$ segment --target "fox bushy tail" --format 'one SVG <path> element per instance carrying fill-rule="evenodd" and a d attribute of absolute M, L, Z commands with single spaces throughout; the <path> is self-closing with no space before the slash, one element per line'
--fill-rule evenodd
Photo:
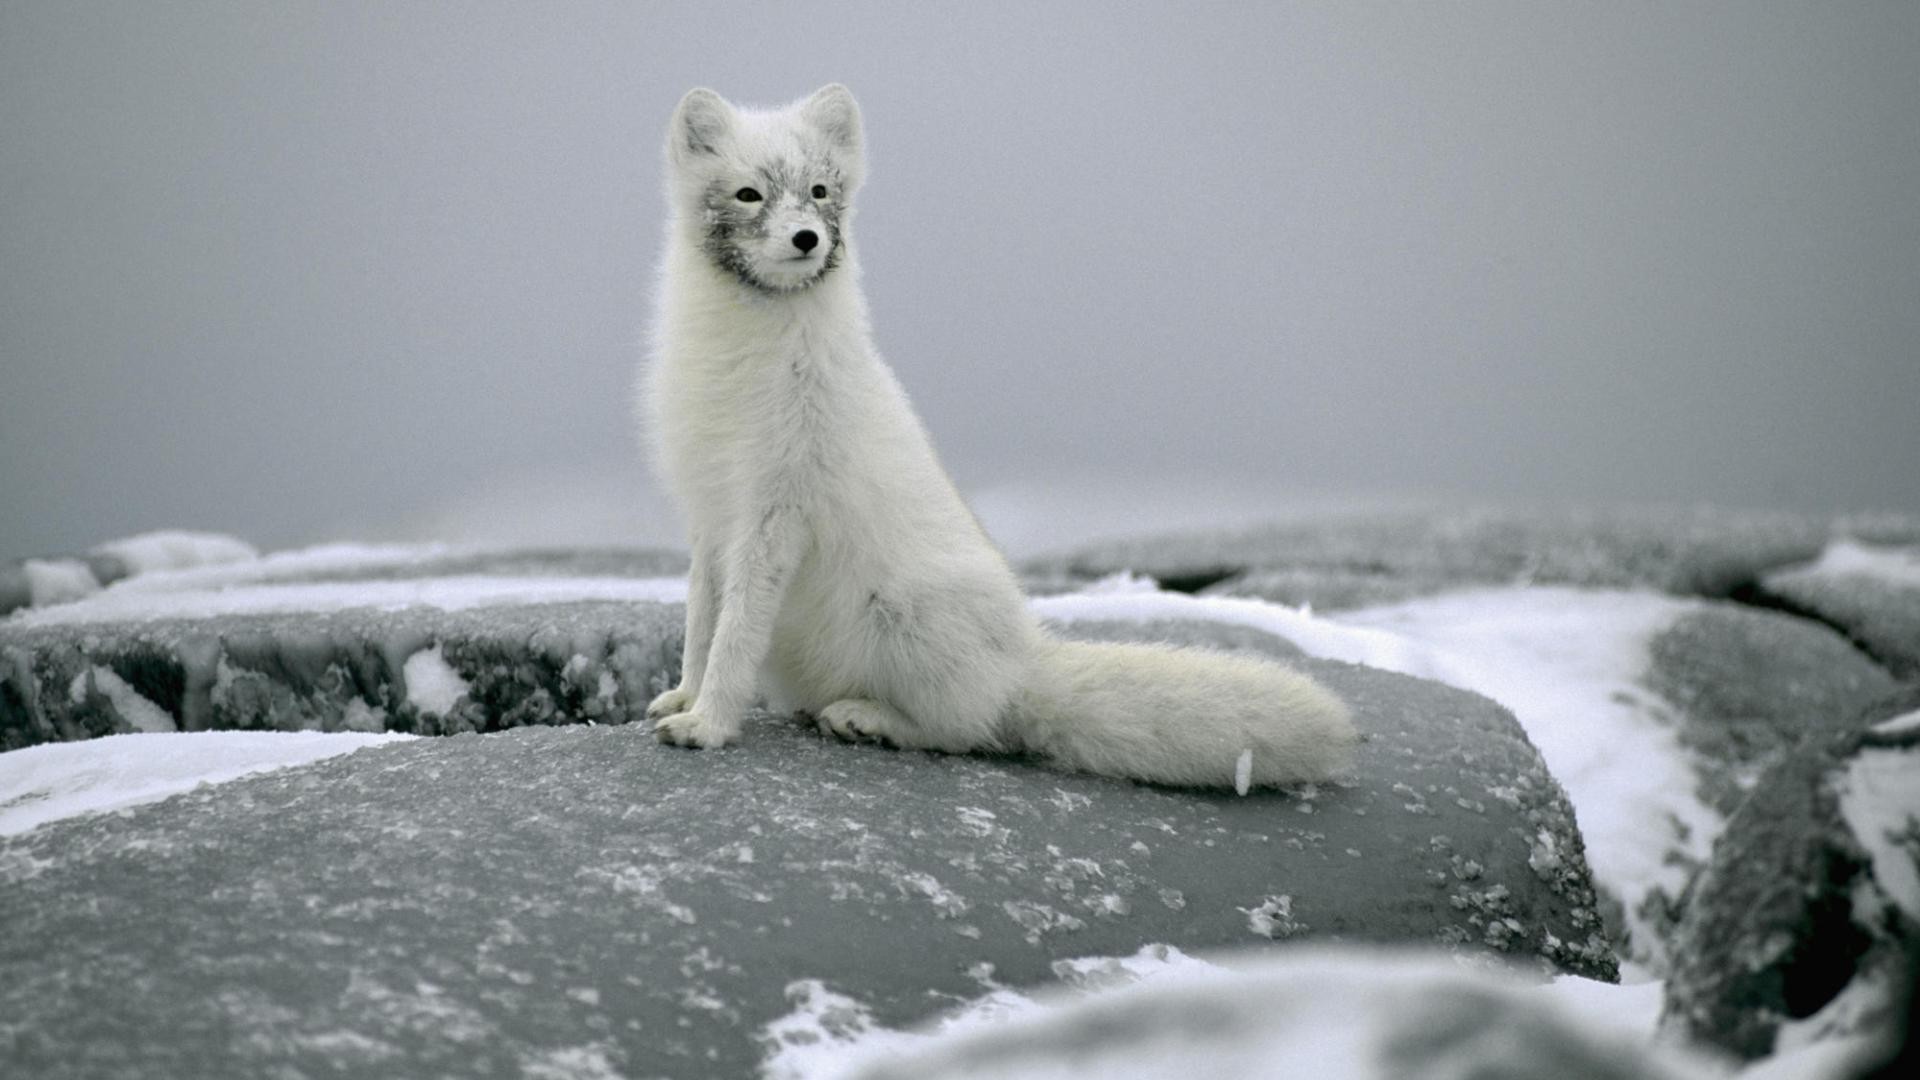
<path fill-rule="evenodd" d="M 1064 768 L 1180 786 L 1235 787 L 1243 755 L 1251 751 L 1249 785 L 1264 786 L 1327 779 L 1349 767 L 1358 736 L 1346 704 L 1311 678 L 1272 662 L 1201 650 L 1134 644 L 1068 642 L 1047 638 L 1042 642 L 1030 682 L 1016 702 L 1015 721 L 1023 746 Z"/>

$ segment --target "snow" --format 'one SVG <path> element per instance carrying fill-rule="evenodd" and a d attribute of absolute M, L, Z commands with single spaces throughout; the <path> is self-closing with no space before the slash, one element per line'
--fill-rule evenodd
<path fill-rule="evenodd" d="M 402 668 L 408 701 L 423 713 L 444 716 L 451 712 L 456 703 L 470 692 L 470 684 L 445 660 L 441 645 L 437 644 L 429 648 L 418 650 L 407 658 Z"/>
<path fill-rule="evenodd" d="M 899 1030 L 879 1025 L 865 1004 L 814 979 L 797 980 L 785 988 L 790 1011 L 763 1027 L 759 1037 L 770 1050 L 761 1067 L 766 1080 L 827 1080 L 856 1076 L 875 1064 L 892 1061 L 953 1038 L 1000 1028 L 1011 1021 L 1053 1013 L 1054 1006 L 994 981 L 992 964 L 981 964 L 971 973 L 984 993 L 918 1030 Z M 1187 955 L 1171 945 L 1147 945 L 1131 956 L 1074 958 L 1051 965 L 1062 990 L 1090 996 L 1141 983 L 1169 985 L 1196 981 L 1223 970 L 1210 963 Z"/>
<path fill-rule="evenodd" d="M 27 609 L 11 617 L 13 624 L 27 627 L 109 622 L 145 622 L 162 619 L 199 619 L 252 614 L 321 613 L 363 608 L 391 611 L 418 606 L 454 612 L 486 607 L 588 601 L 684 603 L 687 588 L 685 578 L 569 577 L 504 577 L 477 575 L 322 583 L 274 583 L 236 584 L 210 591 L 164 587 L 175 581 L 155 582 L 149 578 L 172 578 L 168 573 L 129 579 L 79 601 L 47 608 Z"/>
<path fill-rule="evenodd" d="M 1656 889 L 1677 897 L 1687 881 L 1687 868 L 1670 854 L 1705 862 L 1725 821 L 1696 795 L 1697 777 L 1674 731 L 1671 706 L 1641 685 L 1652 638 L 1697 603 L 1644 592 L 1526 587 L 1467 591 L 1333 616 L 1342 623 L 1389 633 L 1424 651 L 1415 673 L 1486 695 L 1512 711 L 1572 801 L 1595 879 L 1624 904 L 1633 941 L 1629 978 L 1653 977 L 1663 966 L 1658 936 L 1639 908 Z M 1381 657 L 1375 665 L 1394 668 L 1393 657 Z"/>
<path fill-rule="evenodd" d="M 35 606 L 70 602 L 99 591 L 100 585 L 86 563 L 70 559 L 27 559 L 21 565 L 28 587 L 29 603 Z"/>
<path fill-rule="evenodd" d="M 1087 958 L 1053 964 L 1058 986 L 1028 994 L 997 985 L 990 969 L 976 973 L 986 993 L 917 1032 L 884 1028 L 857 997 L 805 979 L 787 987 L 792 1010 L 762 1031 L 770 1050 L 761 1074 L 771 1080 L 834 1080 L 851 1076 L 1057 1078 L 1100 1076 L 1128 1080 L 1187 1080 L 1195 1076 L 1238 1078 L 1301 1075 L 1338 1079 L 1401 1076 L 1409 1064 L 1395 1053 L 1414 1053 L 1422 1064 L 1445 1070 L 1428 1055 L 1443 1052 L 1460 1069 L 1483 1056 L 1510 1068 L 1551 1047 L 1580 1046 L 1591 1060 L 1614 1060 L 1648 1078 L 1711 1075 L 1703 1063 L 1679 1051 L 1653 1048 L 1649 1039 L 1658 996 L 1642 988 L 1541 986 L 1502 970 L 1479 970 L 1435 952 L 1325 947 L 1195 958 L 1162 944 L 1125 958 Z"/>
<path fill-rule="evenodd" d="M 1875 881 L 1911 919 L 1920 920 L 1920 747 L 1885 748 L 1869 746 L 1861 749 L 1838 781 L 1839 809 L 1846 824 L 1869 855 Z M 1910 714 L 1888 722 L 1902 728 L 1918 714 Z"/>
<path fill-rule="evenodd" d="M 1903 736 L 1920 731 L 1920 710 L 1915 710 L 1880 722 L 1874 725 L 1873 730 L 1878 736 Z"/>
<path fill-rule="evenodd" d="M 100 665 L 93 665 L 75 676 L 69 687 L 69 697 L 75 704 L 84 703 L 90 691 L 106 694 L 120 716 L 142 733 L 167 733 L 176 731 L 177 727 L 171 715 L 163 708 L 143 696 L 112 670 Z"/>
<path fill-rule="evenodd" d="M 1030 609 L 1046 621 L 1197 619 L 1249 627 L 1285 637 L 1311 654 L 1433 679 L 1484 694 L 1511 709 L 1573 801 L 1597 882 L 1625 903 L 1634 935 L 1637 985 L 1613 987 L 1567 978 L 1522 994 L 1648 1045 L 1660 1007 L 1658 938 L 1634 912 L 1656 889 L 1677 895 L 1686 874 L 1669 856 L 1704 859 L 1723 822 L 1693 795 L 1696 778 L 1673 732 L 1672 707 L 1642 686 L 1651 638 L 1698 603 L 1649 593 L 1546 587 L 1478 589 L 1321 617 L 1259 600 L 1162 592 L 1149 579 L 1119 574 L 1082 593 L 1033 599 Z M 425 606 L 454 611 L 496 605 L 588 600 L 681 602 L 685 578 L 454 577 L 314 583 L 313 575 L 439 558 L 449 549 L 425 545 L 339 545 L 255 558 L 212 539 L 176 550 L 157 538 L 131 550 L 147 571 L 64 605 L 18 612 L 11 621 L 28 625 Z M 994 983 L 990 969 L 979 974 L 983 995 L 922 1032 L 880 1027 L 852 989 L 800 979 L 788 988 L 792 1011 L 761 1033 L 769 1048 L 766 1075 L 801 1080 L 849 1075 L 867 1063 L 924 1051 L 983 1028 L 1056 1023 L 1078 1004 L 1129 993 L 1232 984 L 1228 1000 L 1282 990 L 1300 975 L 1260 969 L 1247 974 L 1155 945 L 1130 958 L 1093 958 L 1054 965 L 1066 997 L 1031 996 Z M 228 732 L 125 735 L 0 754 L 0 835 L 18 834 L 48 821 L 136 805 L 268 769 L 295 766 L 405 735 Z M 1842 810 L 1873 856 L 1876 875 L 1907 913 L 1920 918 L 1920 875 L 1885 825 L 1919 816 L 1916 751 L 1872 748 L 1842 781 Z M 1316 1075 L 1369 1075 L 1326 1067 L 1363 1052 L 1365 1024 L 1343 1026 L 1330 1014 L 1324 1024 L 1275 1024 L 1285 1041 L 1250 1035 L 1250 1046 L 1222 1051 L 1282 1072 L 1281 1062 L 1311 1065 Z M 435 644 L 406 658 L 407 699 L 424 712 L 446 713 L 469 689 Z M 1368 977 L 1388 987 L 1470 977 L 1423 960 L 1385 960 L 1354 954 L 1330 978 L 1330 1002 Z M 1920 581 L 1920 564 L 1909 555 L 1843 543 L 1832 546 L 1818 565 L 1840 573 L 1868 566 L 1884 580 Z M 95 667 L 73 682 L 69 694 L 103 693 L 138 726 L 171 719 L 108 669 Z M 1248 897 L 1249 932 L 1276 937 L 1292 931 L 1288 896 Z M 1195 1072 L 1169 1044 L 1114 1063 L 1121 1077 Z M 998 827 L 990 810 L 962 806 L 954 811 L 985 833 Z M 1831 1041 L 1791 1051 L 1815 1076 Z M 1920 712 L 1880 724 L 1883 734 L 1920 727 Z M 948 891 L 932 877 L 914 884 L 936 904 Z M 593 1055 L 583 1049 L 569 1065 L 594 1073 Z M 1536 846 L 1535 859 L 1550 865 L 1560 853 Z M 368 713 L 352 726 L 377 727 L 382 717 Z M 1242 753 L 1235 774 L 1250 772 L 1249 755 Z M 1749 1070 L 1753 1078 L 1796 1074 Z"/>
<path fill-rule="evenodd" d="M 1907 588 L 1920 588 L 1920 548 L 1874 546 L 1851 540 L 1837 540 L 1829 545 L 1818 560 L 1799 572 L 1831 577 L 1854 576 L 1873 578 L 1891 585 Z"/>
<path fill-rule="evenodd" d="M 1640 914 L 1641 903 L 1657 890 L 1676 897 L 1687 881 L 1687 866 L 1672 855 L 1704 861 L 1725 822 L 1696 795 L 1697 777 L 1675 733 L 1671 706 L 1641 685 L 1653 636 L 1699 603 L 1648 592 L 1544 586 L 1472 589 L 1390 605 L 1320 616 L 1249 598 L 1203 597 L 1142 589 L 1139 578 L 1116 574 L 1095 591 L 1036 598 L 1029 606 L 1050 621 L 1183 619 L 1231 623 L 1274 633 L 1316 656 L 1361 663 L 1479 692 L 1511 710 L 1568 794 L 1585 838 L 1588 860 L 1596 879 L 1625 905 L 1634 942 L 1632 978 L 1654 978 L 1664 963 L 1653 927 Z"/>
<path fill-rule="evenodd" d="M 258 552 L 253 546 L 233 537 L 215 533 L 180 531 L 155 531 L 117 540 L 95 547 L 94 553 L 116 557 L 125 563 L 131 574 L 248 562 L 258 558 Z"/>
<path fill-rule="evenodd" d="M 373 745 L 413 737 L 397 734 L 295 732 L 171 732 L 164 734 L 131 734 L 110 736 L 77 743 L 43 744 L 0 754 L 0 835 L 18 835 L 46 823 L 81 815 L 113 811 L 165 799 L 204 784 L 215 784 L 270 770 L 306 764 Z"/>

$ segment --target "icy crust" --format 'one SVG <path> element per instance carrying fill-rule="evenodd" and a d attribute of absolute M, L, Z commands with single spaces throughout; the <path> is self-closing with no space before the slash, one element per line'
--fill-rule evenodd
<path fill-rule="evenodd" d="M 161 800 L 206 784 L 218 784 L 268 770 L 302 765 L 372 745 L 410 737 L 397 734 L 228 732 L 160 735 L 133 733 L 80 743 L 53 743 L 0 754 L 0 835 L 16 835 L 53 820 L 114 811 Z"/>
<path fill-rule="evenodd" d="M 805 979 L 858 1003 L 875 1025 L 898 1030 L 989 992 L 981 976 L 1016 990 L 1114 974 L 1060 962 L 1132 955 L 1147 941 L 1181 950 L 1274 949 L 1309 940 L 1392 941 L 1510 959 L 1537 971 L 1613 977 L 1569 807 L 1508 715 L 1483 698 L 1383 672 L 1324 661 L 1303 662 L 1353 702 L 1370 734 L 1355 782 L 1244 796 L 1165 790 L 994 760 L 839 745 L 782 718 L 755 718 L 741 748 L 697 754 L 659 745 L 643 728 L 569 726 L 406 742 L 198 790 L 104 818 L 52 822 L 0 844 L 0 970 L 0 1033 L 26 1075 L 55 1077 L 133 1072 L 214 1077 L 371 1070 L 396 1075 L 507 1074 L 548 1053 L 602 1061 L 619 1075 L 747 1076 L 762 1062 L 768 1025 L 793 1011 L 786 988 Z M 1248 913 L 1283 895 L 1292 928 L 1253 925 Z M 201 1031 L 231 1034 L 210 1063 Z"/>
<path fill-rule="evenodd" d="M 1126 570 L 1214 594 L 1250 596 L 1327 611 L 1391 604 L 1458 588 L 1549 584 L 1612 588 L 1645 588 L 1683 595 L 1724 596 L 1777 567 L 1816 558 L 1833 535 L 1851 535 L 1877 543 L 1920 544 L 1920 520 L 1902 516 L 1833 520 L 1778 513 L 1749 513 L 1703 508 L 1587 508 L 1511 510 L 1491 507 L 1461 510 L 1383 512 L 1200 533 L 1142 537 L 1094 544 L 1026 563 L 1030 578 L 1052 584 L 1051 592 Z"/>
<path fill-rule="evenodd" d="M 12 565 L 0 564 L 0 616 L 19 608 L 60 604 L 85 598 L 120 580 L 149 572 L 250 561 L 258 558 L 255 549 L 241 540 L 219 534 L 163 530 L 105 543 L 83 556 L 24 559 Z"/>
<path fill-rule="evenodd" d="M 683 616 L 678 604 L 594 600 L 451 609 L 429 606 L 231 614 L 213 618 L 154 618 L 132 623 L 73 621 L 0 623 L 0 748 L 132 731 L 239 730 L 399 731 L 423 734 L 483 731 L 533 724 L 624 721 L 643 714 L 646 702 L 677 676 Z"/>

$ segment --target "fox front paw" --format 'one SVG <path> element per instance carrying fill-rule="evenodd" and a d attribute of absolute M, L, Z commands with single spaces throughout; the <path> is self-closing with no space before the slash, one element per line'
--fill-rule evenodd
<path fill-rule="evenodd" d="M 648 719 L 657 721 L 663 718 L 685 712 L 692 706 L 694 699 L 693 693 L 683 687 L 675 687 L 660 694 L 653 699 L 646 710 Z"/>
<path fill-rule="evenodd" d="M 662 742 L 684 747 L 708 749 L 721 747 L 734 740 L 738 733 L 738 725 L 723 723 L 696 708 L 665 717 L 656 722 L 654 729 L 657 738 Z"/>

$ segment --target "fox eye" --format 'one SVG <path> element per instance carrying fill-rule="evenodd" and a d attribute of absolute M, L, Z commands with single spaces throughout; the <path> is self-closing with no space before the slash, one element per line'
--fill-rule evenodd
<path fill-rule="evenodd" d="M 762 197 L 761 193 L 750 187 L 743 187 L 735 193 L 736 199 L 742 202 L 754 202 L 761 201 Z"/>
<path fill-rule="evenodd" d="M 820 199 L 826 197 L 828 193 L 827 189 L 824 185 L 818 184 L 812 185 L 811 192 L 813 198 Z"/>

